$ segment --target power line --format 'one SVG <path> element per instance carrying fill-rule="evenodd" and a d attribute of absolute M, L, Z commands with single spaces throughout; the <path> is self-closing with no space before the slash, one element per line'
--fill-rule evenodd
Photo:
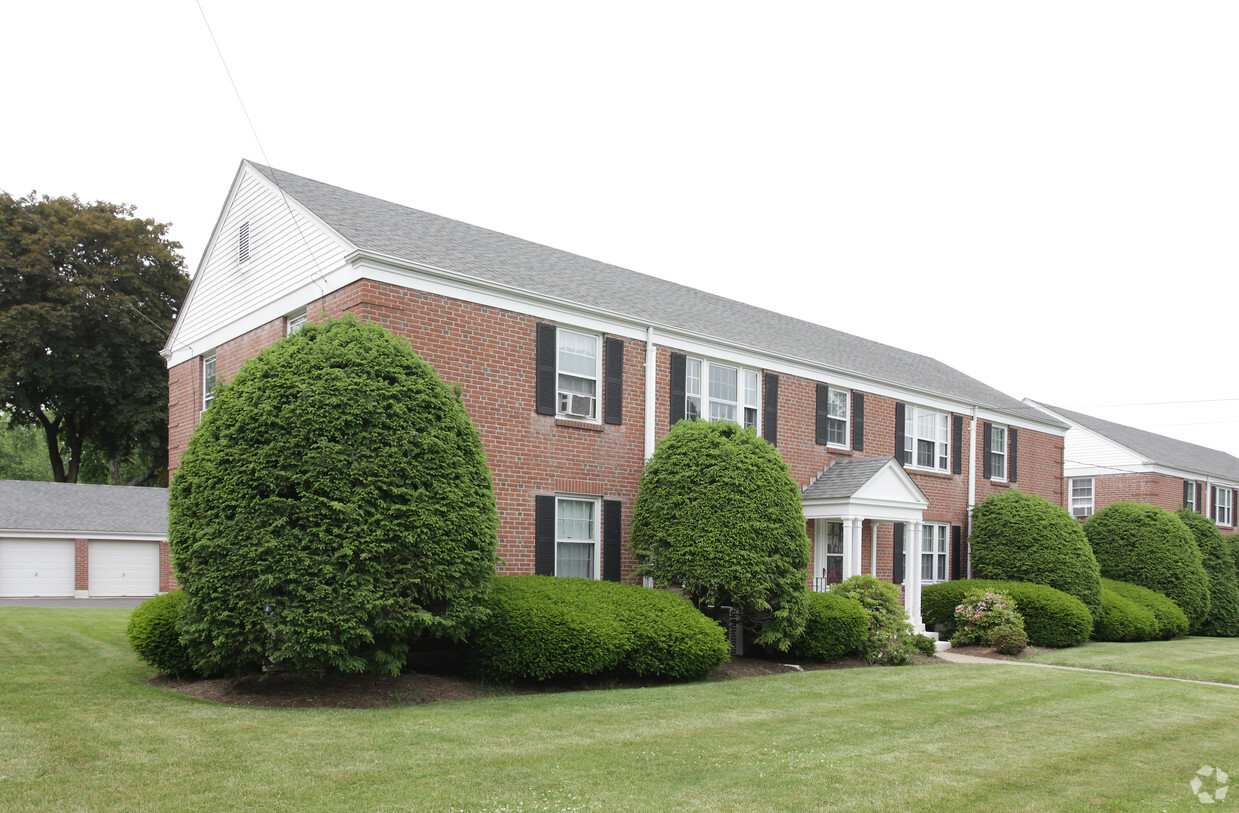
<path fill-rule="evenodd" d="M 1123 407 L 1146 406 L 1200 404 L 1207 403 L 1213 403 L 1239 401 L 1239 398 L 1218 398 L 1214 399 L 1204 399 L 1173 401 L 1120 403 L 1110 404 L 1098 404 L 1084 405 L 1084 408 L 1109 407 Z"/>

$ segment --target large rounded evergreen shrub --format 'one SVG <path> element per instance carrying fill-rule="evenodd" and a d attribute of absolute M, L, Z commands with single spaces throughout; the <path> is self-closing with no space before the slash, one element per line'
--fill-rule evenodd
<path fill-rule="evenodd" d="M 503 682 L 621 675 L 686 680 L 704 677 L 727 660 L 729 649 L 723 629 L 676 594 L 627 584 L 580 579 L 537 576 L 499 576 L 488 598 L 489 620 L 467 642 L 473 670 L 490 681 Z"/>
<path fill-rule="evenodd" d="M 869 616 L 859 602 L 850 597 L 827 592 L 808 594 L 808 618 L 802 636 L 789 648 L 789 655 L 817 662 L 829 662 L 858 651 L 869 636 Z"/>
<path fill-rule="evenodd" d="M 1159 507 L 1143 503 L 1121 502 L 1111 504 L 1092 515 L 1083 526 L 1104 577 L 1138 585 L 1163 593 L 1176 602 L 1184 612 L 1192 629 L 1198 628 L 1208 615 L 1210 604 L 1208 579 L 1204 570 L 1200 550 L 1191 532 L 1177 516 Z"/>
<path fill-rule="evenodd" d="M 1060 648 L 1080 645 L 1087 640 L 1092 629 L 1093 619 L 1088 609 L 1078 598 L 1047 586 L 1038 584 L 980 579 L 963 579 L 924 586 L 922 594 L 922 620 L 929 625 L 940 624 L 953 631 L 955 620 L 955 610 L 969 592 L 979 589 L 1005 594 L 1013 600 L 1022 616 L 1030 645 Z"/>
<path fill-rule="evenodd" d="M 1101 608 L 1100 574 L 1097 562 L 1079 523 L 1064 509 L 1039 496 L 1011 490 L 992 495 L 973 510 L 973 526 L 969 540 L 974 575 L 983 578 L 1043 584 L 1073 595 L 1082 601 L 1096 618 Z"/>
<path fill-rule="evenodd" d="M 1196 631 L 1202 635 L 1224 637 L 1239 637 L 1239 580 L 1231 547 L 1222 535 L 1213 521 L 1185 507 L 1176 514 L 1192 533 L 1202 554 L 1202 564 L 1208 578 L 1210 609 L 1205 619 Z"/>
<path fill-rule="evenodd" d="M 652 576 L 660 586 L 679 584 L 697 606 L 736 606 L 743 624 L 755 633 L 756 644 L 784 651 L 799 637 L 806 620 L 806 583 L 810 549 L 798 486 L 776 449 L 749 429 L 725 422 L 681 421 L 660 441 L 643 474 L 633 513 L 632 548 L 642 564 L 637 574 Z"/>
<path fill-rule="evenodd" d="M 170 491 L 170 543 L 178 579 L 190 599 L 184 628 L 195 660 L 205 670 L 236 674 L 263 668 L 305 675 L 366 672 L 397 673 L 405 662 L 409 639 L 419 636 L 463 637 L 485 618 L 483 602 L 496 566 L 497 520 L 490 476 L 480 439 L 459 398 L 405 342 L 376 325 L 350 319 L 309 324 L 244 364 L 231 383 L 217 391 L 190 441 Z"/>
<path fill-rule="evenodd" d="M 135 651 L 142 660 L 161 673 L 180 678 L 194 677 L 196 673 L 193 662 L 180 640 L 180 629 L 186 606 L 186 596 L 182 590 L 176 590 L 147 599 L 132 611 L 126 629 L 127 638 Z"/>

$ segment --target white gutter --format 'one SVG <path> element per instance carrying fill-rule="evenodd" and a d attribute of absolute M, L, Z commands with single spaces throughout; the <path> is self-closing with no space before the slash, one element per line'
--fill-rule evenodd
<path fill-rule="evenodd" d="M 976 439 L 977 407 L 973 405 L 969 433 L 969 447 L 970 451 L 969 466 L 968 496 L 967 501 L 966 540 L 970 539 L 972 531 L 972 516 L 976 501 Z M 972 578 L 972 561 L 969 553 L 967 567 L 968 578 Z"/>
<path fill-rule="evenodd" d="M 656 403 L 657 381 L 657 353 L 653 326 L 646 326 L 645 394 L 644 458 L 648 461 L 653 455 L 656 443 Z"/>

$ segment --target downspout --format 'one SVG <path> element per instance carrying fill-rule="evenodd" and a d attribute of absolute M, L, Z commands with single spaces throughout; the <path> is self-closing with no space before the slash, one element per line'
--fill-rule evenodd
<path fill-rule="evenodd" d="M 657 356 L 654 340 L 654 327 L 648 326 L 646 333 L 645 386 L 644 391 L 645 413 L 644 430 L 644 458 L 647 462 L 653 456 L 656 440 L 656 430 Z"/>
<path fill-rule="evenodd" d="M 967 506 L 967 519 L 965 540 L 970 540 L 972 529 L 972 516 L 976 501 L 976 437 L 977 407 L 973 405 L 969 433 L 969 476 Z M 968 578 L 972 579 L 972 561 L 969 553 L 967 567 Z"/>

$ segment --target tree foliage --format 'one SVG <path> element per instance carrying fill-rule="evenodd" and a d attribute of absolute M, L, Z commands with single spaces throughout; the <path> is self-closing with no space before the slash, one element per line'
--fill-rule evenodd
<path fill-rule="evenodd" d="M 1165 594 L 1183 609 L 1192 631 L 1197 630 L 1207 617 L 1210 605 L 1208 578 L 1203 567 L 1201 553 L 1193 535 L 1180 518 L 1162 508 L 1145 503 L 1119 502 L 1110 505 L 1092 515 L 1083 526 L 1104 577 L 1137 585 Z"/>
<path fill-rule="evenodd" d="M 39 198 L 33 193 L 23 199 L 0 198 L 0 402 L 14 423 L 36 427 L 42 432 L 55 481 L 76 482 L 86 446 L 91 444 L 109 461 L 120 461 L 138 451 L 148 460 L 150 472 L 167 467 L 167 370 L 159 354 L 189 284 L 178 251 L 180 244 L 167 238 L 168 225 L 134 217 L 135 207 L 101 202 L 83 203 L 76 198 Z"/>
<path fill-rule="evenodd" d="M 1202 555 L 1202 564 L 1208 578 L 1210 605 L 1208 614 L 1198 629 L 1199 634 L 1220 637 L 1239 637 L 1239 581 L 1232 549 L 1218 529 L 1214 521 L 1185 507 L 1176 513 L 1193 534 Z"/>
<path fill-rule="evenodd" d="M 776 449 L 749 429 L 725 422 L 681 421 L 660 441 L 643 474 L 633 514 L 632 547 L 641 564 L 637 575 L 651 575 L 659 585 L 678 584 L 699 607 L 724 605 L 738 608 L 743 624 L 755 633 L 755 643 L 784 651 L 800 634 L 807 619 L 806 588 L 809 546 L 798 487 Z"/>
<path fill-rule="evenodd" d="M 198 668 L 205 673 L 243 673 L 260 667 L 304 675 L 327 673 L 396 673 L 405 664 L 410 639 L 420 635 L 461 639 L 486 617 L 483 603 L 496 567 L 497 518 L 491 480 L 479 436 L 460 399 L 407 344 L 378 326 L 349 319 L 310 324 L 246 362 L 229 385 L 220 388 L 191 439 L 170 493 L 170 539 L 177 577 L 190 600 L 184 629 Z"/>
<path fill-rule="evenodd" d="M 992 495 L 974 509 L 972 531 L 969 538 L 974 576 L 979 578 L 1036 583 L 1049 586 L 1080 598 L 1096 619 L 1101 609 L 1100 570 L 1089 543 L 1078 522 L 1062 508 L 1041 497 L 1013 489 Z"/>

